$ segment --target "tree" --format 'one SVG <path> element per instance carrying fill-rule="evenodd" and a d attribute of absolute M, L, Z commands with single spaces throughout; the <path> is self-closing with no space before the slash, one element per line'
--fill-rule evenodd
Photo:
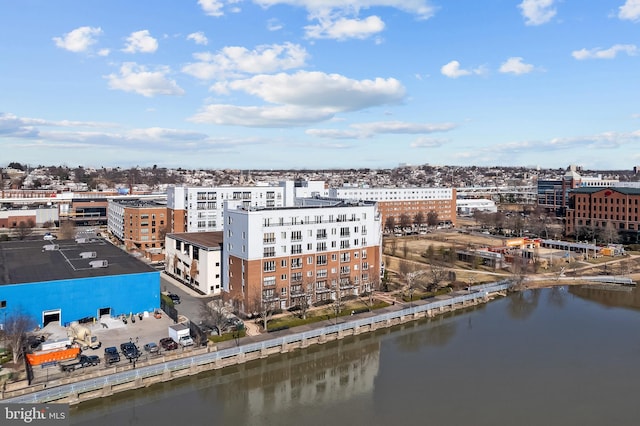
<path fill-rule="evenodd" d="M 400 217 L 400 225 L 403 231 L 407 228 L 411 226 L 411 219 L 409 215 L 402 213 Z"/>
<path fill-rule="evenodd" d="M 60 239 L 68 240 L 69 239 L 74 239 L 75 237 L 75 225 L 73 221 L 69 220 L 62 222 L 60 226 L 59 233 Z"/>
<path fill-rule="evenodd" d="M 3 337 L 7 342 L 12 351 L 13 357 L 13 362 L 17 363 L 23 355 L 23 349 L 27 341 L 27 332 L 35 328 L 36 324 L 34 320 L 25 314 L 20 309 L 6 316 L 3 329 Z"/>
<path fill-rule="evenodd" d="M 430 266 L 429 280 L 429 284 L 426 290 L 434 292 L 438 290 L 443 282 L 445 281 L 448 275 L 448 270 L 444 267 L 440 265 L 435 264 Z"/>
<path fill-rule="evenodd" d="M 419 229 L 425 222 L 425 215 L 421 212 L 417 212 L 414 216 L 413 221 L 414 225 L 418 227 Z"/>
<path fill-rule="evenodd" d="M 224 304 L 222 300 L 214 300 L 207 302 L 206 300 L 202 300 L 199 307 L 201 323 L 212 328 L 217 331 L 218 335 L 222 334 L 224 327 L 226 324 L 227 318 L 226 313 L 224 308 Z"/>
<path fill-rule="evenodd" d="M 306 277 L 301 285 L 302 293 L 297 293 L 294 297 L 293 288 L 292 291 L 292 295 L 291 295 L 294 306 L 297 306 L 299 310 L 300 316 L 302 319 L 306 319 L 308 311 L 312 304 L 314 292 L 313 287 L 315 284 L 315 279 L 312 277 Z"/>
<path fill-rule="evenodd" d="M 619 235 L 614 225 L 610 222 L 606 222 L 605 227 L 600 229 L 599 236 L 599 240 L 603 241 L 604 243 L 609 244 L 617 243 L 619 240 Z"/>
<path fill-rule="evenodd" d="M 436 227 L 438 224 L 438 216 L 437 212 L 433 211 L 429 211 L 427 215 L 427 223 L 429 227 Z"/>
<path fill-rule="evenodd" d="M 388 216 L 385 221 L 385 228 L 390 232 L 394 232 L 395 228 L 395 217 L 393 216 Z"/>
<path fill-rule="evenodd" d="M 17 230 L 19 240 L 23 240 L 33 232 L 33 228 L 35 227 L 35 222 L 33 219 L 29 219 L 26 221 L 20 221 L 18 225 Z"/>
<path fill-rule="evenodd" d="M 276 311 L 277 307 L 276 301 L 278 296 L 274 289 L 274 293 L 271 299 L 266 299 L 262 293 L 255 296 L 251 303 L 251 309 L 252 313 L 258 317 L 263 324 L 263 328 L 265 332 L 268 330 L 268 322 Z"/>

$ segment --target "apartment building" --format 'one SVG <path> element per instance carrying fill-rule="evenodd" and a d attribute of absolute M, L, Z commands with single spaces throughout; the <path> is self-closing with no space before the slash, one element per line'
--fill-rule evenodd
<path fill-rule="evenodd" d="M 109 200 L 107 208 L 107 225 L 110 233 L 125 245 L 126 249 L 141 249 L 146 250 L 154 248 L 160 249 L 164 247 L 164 238 L 166 233 L 167 217 L 167 209 L 165 201 L 159 201 L 138 199 Z"/>
<path fill-rule="evenodd" d="M 223 232 L 202 232 L 167 234 L 165 241 L 165 271 L 177 280 L 204 295 L 219 295 L 222 290 L 222 256 Z"/>
<path fill-rule="evenodd" d="M 305 299 L 309 303 L 365 293 L 379 286 L 381 263 L 381 228 L 380 215 L 374 202 L 350 202 L 337 199 L 316 198 L 298 200 L 296 207 L 257 207 L 225 209 L 223 264 L 227 271 L 223 276 L 224 289 L 237 304 L 241 312 L 248 313 L 265 303 L 284 309 L 301 304 Z"/>
<path fill-rule="evenodd" d="M 167 202 L 169 230 L 174 233 L 185 232 L 200 232 L 221 231 L 223 227 L 223 214 L 225 202 L 232 209 L 239 207 L 280 207 L 284 205 L 284 188 L 279 186 L 189 187 L 174 187 L 167 188 Z"/>
<path fill-rule="evenodd" d="M 270 184 L 259 183 L 253 186 L 184 187 L 171 186 L 167 188 L 167 202 L 170 232 L 198 232 L 219 231 L 223 230 L 223 219 L 224 205 L 228 204 L 229 209 L 257 207 L 265 207 L 270 208 L 294 205 L 296 198 L 326 195 L 325 183 L 321 181 L 314 181 L 291 180 Z"/>
<path fill-rule="evenodd" d="M 377 202 L 383 226 L 387 223 L 388 217 L 393 217 L 396 224 L 400 223 L 401 215 L 407 215 L 412 222 L 420 211 L 425 219 L 430 212 L 436 212 L 439 223 L 455 226 L 456 220 L 456 188 L 422 188 L 418 187 L 404 188 L 375 188 L 343 187 L 330 189 L 328 194 L 332 198 L 336 198 L 352 200 L 363 200 Z"/>
<path fill-rule="evenodd" d="M 566 234 L 582 238 L 586 237 L 595 238 L 601 237 L 606 239 L 610 239 L 610 231 L 616 230 L 620 242 L 640 244 L 640 188 L 620 187 L 603 188 L 593 187 L 582 187 L 569 192 L 570 200 L 566 215 Z"/>

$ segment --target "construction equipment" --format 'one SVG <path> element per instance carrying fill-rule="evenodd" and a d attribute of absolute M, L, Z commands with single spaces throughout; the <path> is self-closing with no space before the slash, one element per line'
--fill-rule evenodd
<path fill-rule="evenodd" d="M 89 328 L 78 324 L 72 324 L 68 330 L 68 336 L 73 339 L 73 343 L 78 344 L 84 350 L 89 348 L 96 349 L 101 347 L 101 343 L 97 337 L 98 336 L 93 336 Z"/>

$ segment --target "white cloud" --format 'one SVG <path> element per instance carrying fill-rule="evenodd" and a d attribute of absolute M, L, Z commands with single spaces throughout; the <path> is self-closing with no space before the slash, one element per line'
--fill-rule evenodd
<path fill-rule="evenodd" d="M 275 18 L 271 18 L 267 23 L 267 29 L 270 31 L 277 31 L 283 28 L 283 25 Z"/>
<path fill-rule="evenodd" d="M 201 31 L 197 32 L 195 32 L 190 34 L 187 36 L 187 40 L 193 40 L 196 44 L 201 45 L 206 45 L 208 44 L 208 40 L 204 33 Z"/>
<path fill-rule="evenodd" d="M 225 47 L 218 53 L 198 53 L 193 56 L 200 61 L 183 66 L 182 71 L 197 78 L 205 80 L 250 74 L 256 74 L 298 68 L 304 65 L 308 55 L 305 49 L 299 45 L 290 43 L 279 45 L 269 45 L 259 46 L 253 50 L 249 50 L 243 47 L 235 46 Z"/>
<path fill-rule="evenodd" d="M 405 89 L 398 80 L 391 78 L 387 79 L 379 78 L 372 80 L 353 80 L 338 74 L 328 74 L 320 72 L 312 72 L 300 71 L 294 74 L 258 75 L 249 79 L 232 81 L 226 86 L 232 90 L 240 90 L 260 98 L 268 102 L 278 104 L 290 104 L 313 108 L 328 108 L 333 112 L 353 111 L 379 105 L 399 103 L 405 97 Z"/>
<path fill-rule="evenodd" d="M 533 151 L 535 152 L 560 150 L 579 149 L 583 150 L 594 149 L 614 149 L 629 144 L 636 144 L 640 143 L 640 129 L 632 132 L 604 132 L 597 134 L 578 137 L 555 138 L 545 141 L 525 141 L 500 144 L 487 148 L 486 151 L 497 152 L 501 154 L 518 153 Z"/>
<path fill-rule="evenodd" d="M 412 148 L 436 148 L 442 146 L 450 141 L 449 139 L 421 137 L 417 139 L 409 145 Z"/>
<path fill-rule="evenodd" d="M 208 105 L 200 112 L 188 120 L 198 123 L 210 123 L 220 125 L 230 125 L 250 127 L 284 127 L 301 126 L 327 120 L 333 116 L 333 112 L 327 110 L 304 108 L 289 105 L 283 106 L 242 106 L 218 104 Z"/>
<path fill-rule="evenodd" d="M 384 22 L 377 16 L 370 16 L 363 20 L 355 19 L 339 18 L 335 20 L 329 19 L 320 19 L 318 24 L 305 27 L 307 37 L 314 39 L 329 39 L 344 40 L 352 38 L 361 39 L 365 39 L 384 30 L 385 26 Z"/>
<path fill-rule="evenodd" d="M 366 9 L 376 7 L 388 7 L 397 9 L 415 15 L 421 19 L 427 19 L 433 16 L 436 9 L 432 6 L 428 0 L 352 0 L 348 1 L 342 0 L 254 0 L 255 3 L 263 7 L 268 7 L 276 5 L 285 4 L 292 6 L 305 8 L 313 15 L 319 12 L 325 13 L 332 11 L 343 11 L 356 14 L 362 9 Z"/>
<path fill-rule="evenodd" d="M 218 17 L 223 15 L 222 9 L 224 5 L 224 1 L 214 0 L 198 0 L 198 3 L 201 7 L 206 15 L 211 16 Z"/>
<path fill-rule="evenodd" d="M 454 60 L 441 67 L 441 73 L 447 77 L 452 78 L 456 78 L 460 77 L 474 74 L 479 75 L 483 74 L 487 71 L 483 68 L 485 67 L 480 67 L 470 70 L 461 69 L 459 61 Z"/>
<path fill-rule="evenodd" d="M 529 73 L 533 71 L 534 67 L 533 65 L 524 63 L 522 57 L 509 57 L 500 67 L 498 72 L 505 73 L 510 73 L 518 75 Z"/>
<path fill-rule="evenodd" d="M 131 33 L 127 39 L 127 43 L 123 51 L 129 53 L 134 53 L 138 52 L 147 53 L 152 53 L 156 51 L 158 47 L 158 43 L 156 39 L 151 36 L 148 30 L 143 30 Z"/>
<path fill-rule="evenodd" d="M 554 7 L 554 0 L 524 0 L 517 6 L 521 9 L 521 13 L 525 19 L 525 25 L 540 25 L 548 22 L 558 13 Z"/>
<path fill-rule="evenodd" d="M 173 80 L 166 77 L 170 71 L 168 67 L 160 67 L 153 71 L 149 71 L 143 66 L 132 63 L 125 63 L 121 66 L 119 75 L 113 74 L 106 76 L 110 88 L 114 90 L 121 90 L 127 92 L 133 92 L 148 97 L 152 97 L 156 95 L 184 95 L 184 90 Z"/>
<path fill-rule="evenodd" d="M 100 56 L 106 57 L 107 56 L 110 54 L 110 49 L 106 48 L 102 48 L 104 49 L 101 49 L 96 53 Z"/>
<path fill-rule="evenodd" d="M 191 121 L 235 125 L 269 127 L 295 126 L 329 120 L 337 113 L 355 111 L 377 106 L 401 102 L 405 95 L 405 88 L 396 79 L 352 80 L 340 75 L 301 71 L 295 74 L 259 75 L 249 79 L 232 81 L 215 87 L 218 91 L 229 90 L 242 91 L 276 106 L 255 106 L 209 105 L 201 112 L 192 117 Z"/>
<path fill-rule="evenodd" d="M 426 123 L 415 123 L 395 121 L 389 121 L 387 122 L 359 123 L 351 126 L 368 134 L 425 134 L 437 132 L 443 132 L 451 130 L 458 126 L 453 123 L 440 123 L 436 124 Z"/>
<path fill-rule="evenodd" d="M 101 28 L 95 27 L 84 26 L 75 29 L 65 34 L 61 37 L 54 37 L 53 39 L 57 47 L 73 52 L 79 53 L 80 52 L 86 52 L 91 46 L 97 42 L 96 37 L 103 33 Z"/>
<path fill-rule="evenodd" d="M 640 22 L 640 0 L 627 0 L 621 7 L 620 5 L 618 16 L 620 19 L 633 21 L 634 22 Z"/>
<path fill-rule="evenodd" d="M 309 135 L 322 138 L 339 139 L 361 139 L 370 138 L 380 134 L 427 134 L 439 132 L 445 132 L 454 129 L 458 125 L 451 123 L 439 123 L 435 124 L 429 123 L 417 123 L 394 121 L 382 122 L 356 123 L 351 125 L 349 129 L 310 129 L 305 132 Z"/>
<path fill-rule="evenodd" d="M 637 53 L 637 46 L 630 44 L 623 45 L 621 44 L 617 44 L 607 49 L 593 48 L 595 49 L 585 49 L 577 50 L 572 52 L 572 56 L 577 60 L 594 59 L 612 59 L 616 57 L 619 52 L 624 52 L 628 54 L 626 55 L 632 56 Z"/>

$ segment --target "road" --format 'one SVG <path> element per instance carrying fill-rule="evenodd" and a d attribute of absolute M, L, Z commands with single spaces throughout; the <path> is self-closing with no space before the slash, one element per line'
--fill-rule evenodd
<path fill-rule="evenodd" d="M 215 298 L 211 296 L 204 296 L 199 294 L 163 272 L 160 276 L 161 278 L 161 289 L 163 292 L 167 291 L 176 294 L 180 296 L 180 304 L 176 305 L 175 306 L 179 314 L 184 316 L 198 324 L 200 321 L 200 307 L 203 302 L 209 302 Z"/>

